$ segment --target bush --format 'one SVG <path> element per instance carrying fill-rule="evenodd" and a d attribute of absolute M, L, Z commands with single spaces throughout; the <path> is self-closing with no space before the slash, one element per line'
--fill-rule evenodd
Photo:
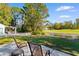
<path fill-rule="evenodd" d="M 27 31 L 23 29 L 23 27 L 19 28 L 17 28 L 17 32 L 25 32 Z"/>
<path fill-rule="evenodd" d="M 31 33 L 33 34 L 31 35 L 44 35 L 46 34 L 42 31 L 35 31 Z"/>

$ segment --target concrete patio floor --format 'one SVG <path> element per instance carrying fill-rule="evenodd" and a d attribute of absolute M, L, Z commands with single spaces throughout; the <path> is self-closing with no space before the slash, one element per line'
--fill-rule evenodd
<path fill-rule="evenodd" d="M 10 56 L 11 52 L 15 49 L 17 49 L 17 48 L 14 42 L 12 43 L 1 45 L 0 46 L 0 56 Z M 59 50 L 52 49 L 42 45 L 43 54 L 46 52 L 44 51 L 50 50 L 51 54 L 49 55 L 54 56 L 72 56 L 63 52 L 57 51 Z M 30 50 L 28 44 L 27 46 L 22 48 L 24 51 L 25 56 L 30 56 L 31 55 Z"/>

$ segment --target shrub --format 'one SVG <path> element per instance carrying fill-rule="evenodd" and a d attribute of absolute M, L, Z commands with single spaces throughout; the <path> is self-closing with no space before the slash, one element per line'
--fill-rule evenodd
<path fill-rule="evenodd" d="M 31 35 L 44 35 L 46 34 L 42 31 L 35 31 L 31 33 L 33 34 Z"/>

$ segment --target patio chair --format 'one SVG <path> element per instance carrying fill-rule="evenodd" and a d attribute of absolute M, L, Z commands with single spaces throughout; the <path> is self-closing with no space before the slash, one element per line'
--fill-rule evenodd
<path fill-rule="evenodd" d="M 43 56 L 43 52 L 41 45 L 36 44 L 31 42 L 27 42 L 31 53 L 31 56 Z M 15 43 L 18 49 L 14 49 L 16 50 L 12 51 L 11 56 L 24 56 L 24 52 L 23 49 L 20 48 L 27 46 L 26 42 L 25 45 L 19 44 L 21 45 L 18 44 L 14 36 L 13 38 Z M 46 53 L 44 55 L 46 56 L 50 56 L 50 50 L 46 51 Z"/>
<path fill-rule="evenodd" d="M 48 56 L 50 56 L 50 50 L 46 51 L 46 53 L 44 55 L 43 52 L 41 45 L 36 44 L 31 42 L 28 42 L 29 48 L 30 48 L 31 56 L 45 56 L 43 55 Z"/>
<path fill-rule="evenodd" d="M 24 56 L 24 50 L 22 48 L 26 46 L 26 43 L 25 45 L 19 44 L 18 43 L 15 38 L 14 36 L 13 38 L 15 43 L 17 47 L 17 49 L 15 49 L 15 50 L 11 52 L 11 56 Z"/>

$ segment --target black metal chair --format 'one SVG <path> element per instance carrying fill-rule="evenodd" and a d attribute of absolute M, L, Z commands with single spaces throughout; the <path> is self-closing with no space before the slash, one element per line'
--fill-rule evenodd
<path fill-rule="evenodd" d="M 50 50 L 46 51 L 47 52 L 43 55 L 43 51 L 41 45 L 36 44 L 31 42 L 28 42 L 29 48 L 30 48 L 31 56 L 44 56 L 45 55 L 46 56 L 50 56 Z"/>
<path fill-rule="evenodd" d="M 31 53 L 31 56 L 43 56 L 43 52 L 41 45 L 36 44 L 31 42 L 27 42 Z M 14 36 L 13 38 L 15 43 L 17 47 L 17 49 L 15 49 L 15 50 L 11 52 L 11 56 L 24 56 L 24 50 L 21 48 L 27 46 L 26 42 L 25 45 L 19 44 L 18 43 L 15 38 Z M 46 56 L 50 56 L 50 50 L 46 51 L 46 53 L 44 55 Z"/>

